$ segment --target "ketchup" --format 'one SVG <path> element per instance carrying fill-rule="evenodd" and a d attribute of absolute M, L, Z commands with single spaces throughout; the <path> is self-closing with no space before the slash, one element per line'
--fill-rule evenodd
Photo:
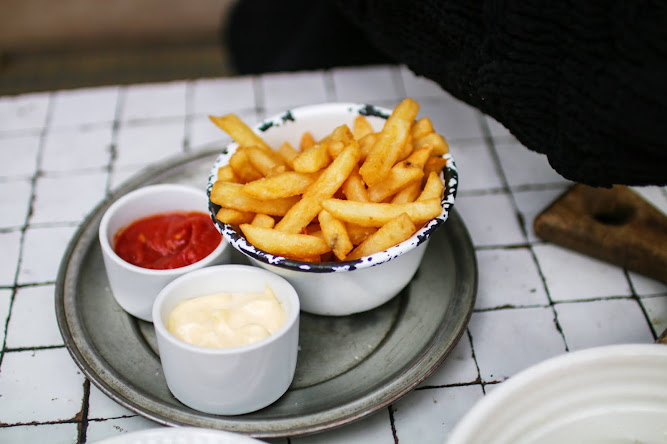
<path fill-rule="evenodd" d="M 202 212 L 177 211 L 152 215 L 135 221 L 125 228 L 121 229 L 114 237 L 114 250 L 123 260 L 140 267 L 151 269 L 171 269 L 186 266 L 196 262 L 209 255 L 221 243 L 222 237 L 213 224 L 209 216 Z"/>

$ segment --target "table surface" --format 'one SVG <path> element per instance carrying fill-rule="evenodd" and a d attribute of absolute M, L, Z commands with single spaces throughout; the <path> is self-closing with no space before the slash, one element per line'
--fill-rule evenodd
<path fill-rule="evenodd" d="M 393 108 L 406 95 L 420 101 L 420 115 L 430 116 L 437 131 L 447 138 L 462 178 L 455 206 L 471 234 L 479 267 L 479 286 L 475 308 L 464 336 L 443 364 L 418 387 L 388 407 L 351 424 L 318 434 L 265 440 L 274 443 L 443 443 L 458 420 L 478 401 L 512 375 L 547 358 L 584 348 L 621 343 L 652 343 L 667 326 L 667 285 L 538 239 L 532 229 L 533 218 L 573 184 L 551 170 L 545 157 L 523 148 L 504 127 L 401 66 L 370 66 L 319 71 L 82 89 L 0 97 L 0 330 L 0 443 L 89 443 L 122 434 L 161 426 L 115 403 L 84 377 L 64 345 L 54 313 L 55 281 L 61 258 L 72 235 L 88 213 L 115 188 L 147 166 L 179 154 L 196 152 L 210 143 L 228 139 L 206 116 L 234 112 L 250 124 L 289 107 L 335 101 L 370 103 Z M 667 188 L 645 187 L 634 190 L 667 214 Z"/>

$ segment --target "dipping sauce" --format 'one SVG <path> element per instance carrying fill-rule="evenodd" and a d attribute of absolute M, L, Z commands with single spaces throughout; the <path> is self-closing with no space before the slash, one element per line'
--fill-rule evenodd
<path fill-rule="evenodd" d="M 212 348 L 227 348 L 248 345 L 259 341 L 278 331 L 286 321 L 286 312 L 271 290 L 268 285 L 264 293 L 222 293 L 196 297 L 179 302 L 170 312 L 166 328 L 176 337 L 187 343 L 198 346 Z"/>
<path fill-rule="evenodd" d="M 183 267 L 199 261 L 210 254 L 220 244 L 222 237 L 213 224 L 209 215 L 202 212 L 194 212 L 178 211 L 153 215 L 135 221 L 125 228 L 120 230 L 114 237 L 114 250 L 123 260 L 137 266 L 150 269 L 170 269 Z"/>

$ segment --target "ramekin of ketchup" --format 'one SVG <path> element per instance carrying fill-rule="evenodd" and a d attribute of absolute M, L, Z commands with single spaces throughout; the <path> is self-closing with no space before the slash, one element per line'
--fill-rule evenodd
<path fill-rule="evenodd" d="M 114 235 L 114 250 L 123 260 L 140 267 L 159 270 L 178 268 L 192 264 L 204 258 L 214 251 L 222 239 L 221 235 L 215 227 L 209 215 L 202 212 L 192 211 L 175 211 L 148 216 L 137 220 Z"/>
<path fill-rule="evenodd" d="M 149 185 L 130 192 L 111 204 L 100 221 L 99 238 L 110 290 L 120 307 L 130 314 L 146 321 L 152 321 L 152 304 L 159 291 L 172 280 L 191 271 L 211 265 L 229 262 L 231 249 L 218 231 L 208 214 L 208 199 L 204 191 L 189 186 L 173 184 Z"/>

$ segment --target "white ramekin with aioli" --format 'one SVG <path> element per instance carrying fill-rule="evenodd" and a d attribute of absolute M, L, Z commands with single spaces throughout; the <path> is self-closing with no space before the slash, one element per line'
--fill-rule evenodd
<path fill-rule="evenodd" d="M 174 280 L 160 292 L 153 306 L 153 319 L 161 362 L 168 387 L 174 396 L 184 404 L 196 410 L 212 414 L 235 415 L 256 411 L 278 400 L 288 389 L 294 376 L 298 349 L 300 304 L 296 290 L 283 278 L 260 268 L 243 265 L 220 265 L 197 270 Z M 274 297 L 283 316 L 282 320 L 270 300 Z"/>

